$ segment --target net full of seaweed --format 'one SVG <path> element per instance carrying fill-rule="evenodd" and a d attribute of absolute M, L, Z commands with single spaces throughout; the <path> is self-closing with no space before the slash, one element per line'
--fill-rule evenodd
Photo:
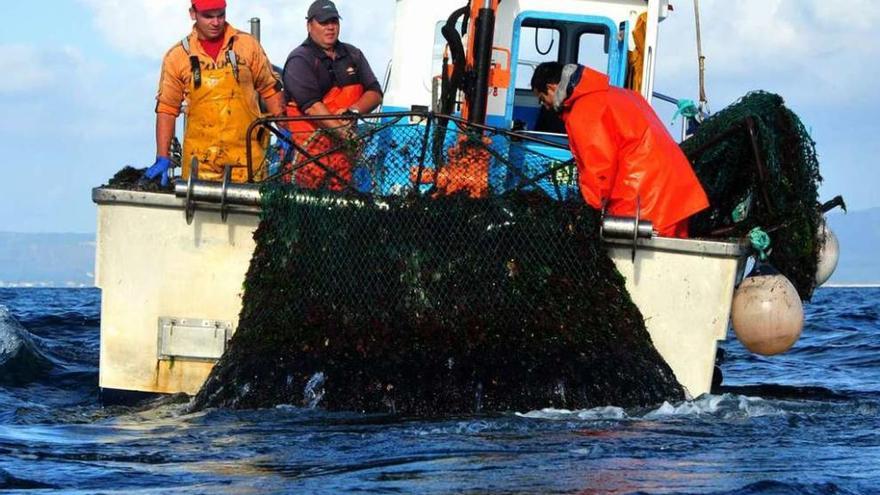
<path fill-rule="evenodd" d="M 359 130 L 364 139 L 347 155 L 357 187 L 331 190 L 343 174 L 325 176 L 324 189 L 312 190 L 297 184 L 297 158 L 290 159 L 289 182 L 270 182 L 263 187 L 262 221 L 255 235 L 257 247 L 245 280 L 244 304 L 237 333 L 194 402 L 196 408 L 215 406 L 248 408 L 319 401 L 327 409 L 430 415 L 556 407 L 583 408 L 611 404 L 623 406 L 650 405 L 684 396 L 668 366 L 655 350 L 640 315 L 598 237 L 599 214 L 565 191 L 559 180 L 577 184 L 570 174 L 546 174 L 550 169 L 565 169 L 552 157 L 526 150 L 519 142 L 501 137 L 475 137 L 453 127 L 378 123 Z M 474 189 L 468 185 L 481 181 L 489 187 Z M 488 170 L 474 166 L 489 162 Z"/>
<path fill-rule="evenodd" d="M 707 120 L 691 138 L 682 143 L 682 148 L 690 160 L 710 200 L 710 207 L 694 217 L 690 225 L 691 234 L 698 237 L 745 237 L 752 229 L 759 227 L 768 232 L 773 242 L 768 261 L 792 282 L 803 300 L 810 300 L 815 288 L 815 274 L 823 238 L 818 234 L 822 220 L 818 198 L 818 186 L 821 181 L 815 145 L 803 123 L 785 104 L 779 95 L 758 91 L 751 93 Z"/>

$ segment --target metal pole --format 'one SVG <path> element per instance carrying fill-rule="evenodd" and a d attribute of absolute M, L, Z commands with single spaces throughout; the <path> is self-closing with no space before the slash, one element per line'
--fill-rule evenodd
<path fill-rule="evenodd" d="M 491 68 L 492 46 L 494 37 L 495 13 L 491 6 L 491 0 L 485 0 L 476 20 L 474 34 L 475 38 L 474 47 L 474 68 L 476 76 L 474 87 L 474 92 L 468 115 L 468 120 L 473 123 L 484 124 L 486 120 L 489 86 L 489 75 Z"/>
<path fill-rule="evenodd" d="M 260 20 L 257 16 L 250 19 L 250 33 L 255 37 L 258 42 L 261 40 L 261 27 Z"/>
<path fill-rule="evenodd" d="M 699 73 L 699 88 L 700 110 L 704 112 L 708 103 L 705 88 L 705 56 L 703 55 L 701 39 L 701 24 L 699 0 L 694 0 L 695 17 L 696 25 L 696 37 L 698 57 Z"/>

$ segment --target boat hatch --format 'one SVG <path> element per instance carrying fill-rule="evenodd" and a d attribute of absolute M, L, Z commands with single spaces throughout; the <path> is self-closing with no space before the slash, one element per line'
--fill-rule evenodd
<path fill-rule="evenodd" d="M 191 360 L 205 360 L 216 361 L 221 357 L 226 348 L 227 343 L 234 331 L 234 324 L 230 321 L 220 321 L 203 319 L 183 318 L 160 317 L 158 323 L 159 327 L 158 360 L 172 360 L 176 359 Z"/>

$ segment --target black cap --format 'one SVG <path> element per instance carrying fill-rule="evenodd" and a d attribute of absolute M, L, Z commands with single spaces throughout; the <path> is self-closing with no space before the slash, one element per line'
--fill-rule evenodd
<path fill-rule="evenodd" d="M 341 18 L 335 4 L 329 0 L 315 0 L 308 9 L 307 20 L 315 19 L 317 21 L 322 23 L 335 18 Z"/>

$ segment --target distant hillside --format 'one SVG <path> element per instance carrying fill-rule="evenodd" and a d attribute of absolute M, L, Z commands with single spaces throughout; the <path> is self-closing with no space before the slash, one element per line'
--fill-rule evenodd
<path fill-rule="evenodd" d="M 840 244 L 840 260 L 836 271 L 828 283 L 843 284 L 880 283 L 880 257 L 878 257 L 878 247 L 880 247 L 880 208 L 873 208 L 844 214 L 837 210 L 828 215 L 828 223 L 838 237 Z"/>
<path fill-rule="evenodd" d="M 0 232 L 0 287 L 29 285 L 62 287 L 67 286 L 92 286 L 94 282 L 94 234 L 29 234 Z M 880 207 L 846 214 L 836 211 L 829 215 L 829 224 L 838 237 L 841 245 L 841 258 L 837 269 L 829 284 L 871 284 L 880 283 L 880 258 L 877 254 L 880 243 Z"/>
<path fill-rule="evenodd" d="M 72 286 L 94 286 L 94 259 L 95 253 L 94 234 L 33 234 L 0 232 L 0 287 L 25 285 L 59 287 Z"/>

